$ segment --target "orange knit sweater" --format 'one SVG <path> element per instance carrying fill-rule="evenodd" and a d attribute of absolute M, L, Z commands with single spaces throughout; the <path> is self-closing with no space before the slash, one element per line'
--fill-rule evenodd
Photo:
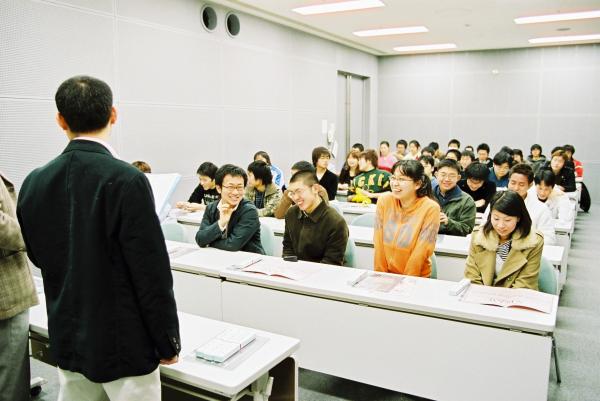
<path fill-rule="evenodd" d="M 429 277 L 431 273 L 431 265 L 430 258 L 434 251 L 439 227 L 440 209 L 438 203 L 427 197 L 418 198 L 413 205 L 406 209 L 401 208 L 399 201 L 390 193 L 380 198 L 377 204 L 374 237 L 374 247 L 375 251 L 374 262 L 375 270 L 406 275 Z"/>

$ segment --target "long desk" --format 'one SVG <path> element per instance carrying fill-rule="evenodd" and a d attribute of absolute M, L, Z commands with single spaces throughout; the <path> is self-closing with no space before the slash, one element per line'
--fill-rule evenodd
<path fill-rule="evenodd" d="M 292 338 L 256 329 L 257 340 L 241 352 L 222 365 L 203 362 L 195 357 L 194 350 L 227 329 L 239 327 L 235 325 L 185 313 L 178 312 L 182 349 L 177 363 L 170 365 L 160 365 L 163 398 L 171 401 L 204 399 L 213 400 L 235 399 L 244 393 L 256 396 L 255 400 L 297 400 L 297 363 L 292 356 L 299 348 L 299 340 Z M 48 335 L 45 297 L 40 293 L 40 304 L 30 309 L 30 338 L 33 357 L 53 365 L 56 364 L 48 351 Z M 269 377 L 272 377 L 272 392 L 270 398 L 268 394 Z"/>
<path fill-rule="evenodd" d="M 554 300 L 554 312 L 547 314 L 519 309 L 511 309 L 464 303 L 447 293 L 456 284 L 448 281 L 406 277 L 398 290 L 387 293 L 366 291 L 349 285 L 362 271 L 355 269 L 301 262 L 283 262 L 280 258 L 264 256 L 265 263 L 317 267 L 316 272 L 301 281 L 224 269 L 220 270 L 223 320 L 299 338 L 303 342 L 297 358 L 301 367 L 402 392 L 440 400 L 504 400 L 508 397 L 514 400 L 546 400 L 550 365 L 551 334 L 554 330 L 558 298 Z M 185 271 L 208 271 L 220 268 L 231 259 L 231 253 L 220 250 L 221 258 L 206 257 L 205 248 L 173 260 Z M 500 381 L 510 393 L 491 390 Z"/>

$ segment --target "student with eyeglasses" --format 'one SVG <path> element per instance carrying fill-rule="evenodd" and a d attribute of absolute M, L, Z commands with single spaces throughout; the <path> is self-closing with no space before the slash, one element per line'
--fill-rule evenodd
<path fill-rule="evenodd" d="M 287 212 L 290 207 L 294 205 L 294 201 L 289 195 L 289 191 L 287 188 L 284 192 L 280 202 L 274 212 L 274 217 L 278 219 L 284 219 Z M 315 168 L 310 162 L 306 161 L 299 161 L 294 164 L 291 168 L 291 172 L 290 177 L 300 171 L 306 171 L 315 172 Z M 319 184 L 317 184 L 318 193 L 322 200 L 327 204 L 329 204 L 327 191 Z"/>
<path fill-rule="evenodd" d="M 314 172 L 309 170 L 297 171 L 292 177 L 287 192 L 288 197 L 294 202 L 294 206 L 290 207 L 285 216 L 285 228 L 283 242 L 283 257 L 295 256 L 300 260 L 337 265 L 343 264 L 349 232 L 345 219 L 325 201 L 321 198 L 320 191 L 321 187 Z"/>
<path fill-rule="evenodd" d="M 432 191 L 430 181 L 421 163 L 415 160 L 404 160 L 396 163 L 393 167 L 390 179 L 391 191 L 380 198 L 377 205 L 374 232 L 374 267 L 377 271 L 424 277 L 430 277 L 431 271 L 431 256 L 434 250 L 440 222 L 440 207 L 432 198 Z"/>
<path fill-rule="evenodd" d="M 472 197 L 467 194 L 460 189 L 457 184 L 460 179 L 461 170 L 459 165 L 456 161 L 449 159 L 444 159 L 439 163 L 436 177 L 438 182 L 433 187 L 433 193 L 441 208 L 439 233 L 460 236 L 466 236 L 471 233 L 475 224 L 476 214 L 476 204 Z"/>
<path fill-rule="evenodd" d="M 221 196 L 221 201 L 211 203 L 206 207 L 200 227 L 195 237 L 197 244 L 201 247 L 210 246 L 219 249 L 230 251 L 243 251 L 264 254 L 260 236 L 260 224 L 257 209 L 252 202 L 244 198 L 244 193 L 248 180 L 246 172 L 241 168 L 230 164 L 226 164 L 219 168 L 215 175 L 215 185 Z"/>

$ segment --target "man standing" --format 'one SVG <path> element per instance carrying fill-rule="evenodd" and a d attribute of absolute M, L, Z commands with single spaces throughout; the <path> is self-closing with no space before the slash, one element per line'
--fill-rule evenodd
<path fill-rule="evenodd" d="M 62 83 L 54 97 L 58 110 L 57 121 L 70 141 L 63 153 L 44 166 L 35 170 L 26 178 L 20 191 L 17 212 L 30 259 L 41 269 L 44 280 L 50 347 L 57 364 L 61 386 L 59 400 L 160 400 L 161 391 L 158 364 L 176 363 L 180 349 L 179 330 L 170 264 L 148 180 L 142 172 L 117 158 L 108 141 L 117 113 L 112 104 L 112 92 L 106 83 L 92 77 L 76 76 Z"/>
<path fill-rule="evenodd" d="M 15 208 L 15 202 L 16 198 L 13 184 L 0 172 L 0 345 L 0 401 L 25 401 L 30 399 L 30 374 L 28 340 L 29 320 L 28 309 L 38 303 L 37 297 L 25 251 L 25 246 L 17 219 Z"/>

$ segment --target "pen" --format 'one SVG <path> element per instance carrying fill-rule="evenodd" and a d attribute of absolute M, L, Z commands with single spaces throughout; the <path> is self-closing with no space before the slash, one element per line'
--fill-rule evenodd
<path fill-rule="evenodd" d="M 364 272 L 360 274 L 357 278 L 348 282 L 349 285 L 353 287 L 357 284 L 363 279 L 368 276 L 369 271 L 364 271 Z"/>
<path fill-rule="evenodd" d="M 234 264 L 230 266 L 230 269 L 236 270 L 240 270 L 250 266 L 257 263 L 261 261 L 262 259 L 261 257 L 257 257 L 238 264 Z"/>

